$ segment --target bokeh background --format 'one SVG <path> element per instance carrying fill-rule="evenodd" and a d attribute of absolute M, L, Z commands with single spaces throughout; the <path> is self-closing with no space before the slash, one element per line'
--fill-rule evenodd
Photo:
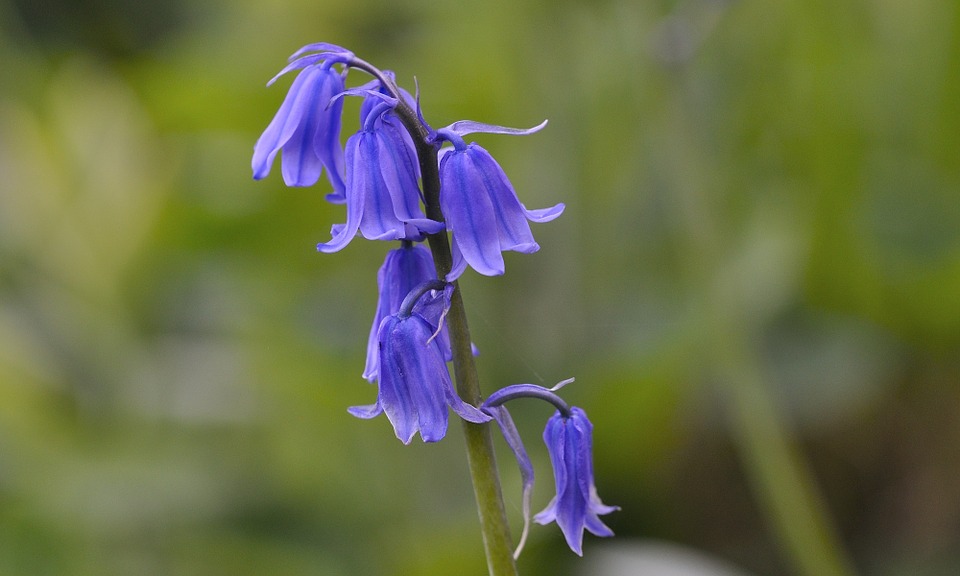
<path fill-rule="evenodd" d="M 376 389 L 359 378 L 385 244 L 357 241 L 335 256 L 314 252 L 344 210 L 323 202 L 327 187 L 285 189 L 277 171 L 260 183 L 250 178 L 251 147 L 283 99 L 289 78 L 264 86 L 297 47 L 317 40 L 341 44 L 421 89 L 424 114 L 435 127 L 463 118 L 524 128 L 549 117 L 549 128 L 531 137 L 476 136 L 499 159 L 528 207 L 568 203 L 561 219 L 533 229 L 543 250 L 534 255 L 508 254 L 505 277 L 462 279 L 484 390 L 522 381 L 548 385 L 575 375 L 563 394 L 593 419 L 599 495 L 623 510 L 605 518 L 619 536 L 611 541 L 587 536 L 584 560 L 568 552 L 556 527 L 535 527 L 519 564 L 522 574 L 686 574 L 939 576 L 960 574 L 960 5 L 954 0 L 743 1 L 376 1 L 3 0 L 0 4 L 0 573 L 11 575 L 440 575 L 485 573 L 459 427 L 441 444 L 402 446 L 385 420 L 359 421 L 344 408 L 373 401 Z M 552 476 L 540 436 L 549 408 L 519 401 L 512 410 L 537 468 L 536 510 L 552 497 Z M 511 523 L 520 528 L 519 476 L 501 442 L 500 465 Z M 357 102 L 350 102 L 345 131 L 355 130 Z"/>

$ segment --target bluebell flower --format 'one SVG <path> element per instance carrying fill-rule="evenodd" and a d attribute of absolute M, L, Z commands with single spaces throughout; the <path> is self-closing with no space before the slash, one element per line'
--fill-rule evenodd
<path fill-rule="evenodd" d="M 268 175 L 277 153 L 282 150 L 281 169 L 284 181 L 289 186 L 309 186 L 315 184 L 325 170 L 334 192 L 327 197 L 334 202 L 343 202 L 345 187 L 342 176 L 344 169 L 342 148 L 339 140 L 341 123 L 342 101 L 332 99 L 344 90 L 344 73 L 339 72 L 332 66 L 352 58 L 352 53 L 342 48 L 328 44 L 307 45 L 291 57 L 292 62 L 267 84 L 271 85 L 280 76 L 292 70 L 301 69 L 278 111 L 255 145 L 252 160 L 253 178 L 260 180 Z M 322 52 L 305 56 L 301 54 L 317 50 Z"/>
<path fill-rule="evenodd" d="M 360 131 L 349 138 L 346 147 L 346 192 L 347 222 L 333 228 L 331 242 L 318 244 L 317 249 L 327 253 L 342 250 L 359 231 L 365 238 L 373 240 L 420 240 L 427 234 L 436 233 L 444 229 L 444 224 L 425 218 L 420 205 L 421 197 L 417 179 L 417 160 L 403 134 L 405 130 L 391 111 L 398 101 L 375 92 L 367 91 L 367 95 L 379 98 L 384 101 L 367 113 Z"/>
<path fill-rule="evenodd" d="M 536 252 L 539 248 L 532 235 L 528 221 L 547 222 L 559 216 L 565 210 L 562 203 L 546 209 L 529 210 L 520 202 L 512 185 L 501 167 L 485 149 L 475 143 L 466 144 L 462 136 L 474 132 L 482 132 L 508 134 L 529 134 L 542 128 L 547 122 L 528 130 L 514 129 L 463 121 L 436 131 L 434 138 L 452 143 L 454 147 L 442 149 L 439 170 L 441 183 L 440 204 L 448 227 L 452 232 L 454 264 L 447 280 L 452 281 L 461 275 L 467 264 L 481 274 L 490 276 L 503 274 L 505 269 L 502 252 L 510 250 L 525 253 Z"/>
<path fill-rule="evenodd" d="M 546 524 L 556 521 L 564 535 L 568 546 L 577 554 L 582 556 L 582 541 L 584 528 L 597 536 L 608 537 L 614 533 L 600 520 L 598 516 L 618 510 L 618 507 L 604 505 L 599 498 L 594 483 L 592 445 L 592 425 L 581 408 L 572 407 L 566 416 L 558 410 L 548 421 L 543 437 L 549 452 L 554 472 L 557 494 L 543 511 L 533 517 L 537 523 Z"/>
<path fill-rule="evenodd" d="M 418 431 L 424 442 L 435 442 L 444 438 L 448 425 L 447 406 L 464 419 L 476 423 L 489 421 L 490 417 L 459 398 L 453 387 L 441 346 L 437 338 L 437 324 L 443 323 L 442 315 L 433 324 L 412 306 L 408 306 L 410 299 L 408 295 L 397 314 L 390 315 L 383 320 L 378 331 L 379 362 L 377 402 L 372 405 L 351 407 L 348 411 L 356 417 L 370 419 L 384 412 L 393 426 L 396 436 L 407 445 Z M 444 298 L 449 300 L 449 292 L 441 291 L 424 296 L 429 299 Z M 434 308 L 428 304 L 419 310 L 429 314 Z M 414 297 L 419 297 L 415 288 Z"/>
<path fill-rule="evenodd" d="M 389 251 L 377 274 L 378 292 L 377 308 L 368 338 L 367 357 L 363 377 L 372 383 L 377 379 L 379 366 L 379 328 L 383 319 L 398 312 L 404 299 L 410 291 L 426 281 L 436 279 L 436 272 L 430 251 L 424 245 L 405 243 L 403 247 Z"/>

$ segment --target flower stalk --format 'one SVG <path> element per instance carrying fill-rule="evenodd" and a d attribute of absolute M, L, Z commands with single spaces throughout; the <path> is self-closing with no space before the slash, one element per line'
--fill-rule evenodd
<path fill-rule="evenodd" d="M 462 421 L 470 473 L 477 505 L 489 574 L 493 576 L 515 576 L 517 572 L 509 526 L 506 515 L 495 457 L 490 425 Z M 456 389 L 462 400 L 478 407 L 483 400 L 471 345 L 471 339 L 461 292 L 456 281 L 446 319 L 450 337 Z M 413 137 L 420 166 L 426 218 L 440 222 L 444 221 L 440 205 L 440 185 L 436 147 L 426 140 L 427 131 L 414 112 L 401 99 L 394 112 Z M 438 278 L 446 278 L 451 270 L 453 261 L 449 239 L 445 231 L 427 237 L 434 260 Z"/>
<path fill-rule="evenodd" d="M 558 410 L 544 433 L 557 481 L 557 498 L 534 519 L 541 524 L 556 521 L 573 552 L 580 555 L 584 528 L 600 537 L 614 535 L 596 516 L 618 509 L 601 503 L 593 486 L 590 424 L 582 410 L 569 406 L 553 392 L 571 379 L 549 389 L 530 384 L 507 386 L 483 402 L 465 310 L 457 279 L 468 267 L 487 277 L 505 273 L 503 251 L 530 253 L 539 251 L 528 224 L 552 221 L 564 211 L 564 203 L 541 209 L 526 209 L 496 159 L 475 143 L 467 143 L 462 136 L 477 132 L 525 136 L 541 130 L 547 121 L 526 130 L 463 120 L 437 130 L 430 127 L 421 114 L 419 100 L 396 84 L 393 72 L 380 70 L 340 46 L 320 42 L 300 48 L 277 77 L 293 70 L 300 71 L 279 111 L 256 144 L 251 164 L 255 179 L 266 177 L 278 152 L 283 151 L 281 165 L 287 185 L 312 186 L 325 171 L 334 190 L 326 199 L 346 206 L 346 223 L 332 226 L 330 242 L 317 244 L 319 252 L 339 252 L 358 236 L 371 240 L 400 241 L 400 248 L 389 251 L 377 275 L 378 302 L 369 336 L 363 378 L 378 385 L 376 404 L 350 407 L 348 413 L 367 420 L 385 414 L 399 440 L 408 445 L 418 431 L 424 443 L 439 442 L 447 432 L 449 408 L 461 418 L 490 576 L 516 576 L 516 560 L 529 529 L 533 469 L 504 401 L 529 396 L 551 402 Z M 523 478 L 524 532 L 514 554 L 495 460 L 490 420 L 495 420 L 519 463 Z M 343 96 L 362 96 L 361 129 L 340 146 L 339 130 Z M 363 70 L 376 80 L 347 90 L 343 83 L 350 69 Z M 452 362 L 456 386 L 451 381 L 448 362 Z M 426 239 L 430 251 L 418 244 Z"/>

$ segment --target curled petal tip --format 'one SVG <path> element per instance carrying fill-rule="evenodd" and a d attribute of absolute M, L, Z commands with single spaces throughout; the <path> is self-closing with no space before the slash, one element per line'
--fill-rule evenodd
<path fill-rule="evenodd" d="M 509 135 L 528 135 L 537 132 L 546 126 L 549 121 L 546 120 L 535 126 L 526 129 L 506 127 L 502 126 L 489 124 L 468 120 L 462 120 L 454 123 L 438 131 L 449 131 L 462 137 L 469 134 L 474 133 L 506 134 Z"/>
<path fill-rule="evenodd" d="M 353 57 L 353 53 L 345 48 L 331 43 L 322 42 L 308 44 L 302 47 L 295 52 L 289 57 L 289 61 L 295 60 L 301 56 L 310 52 L 322 52 L 340 55 L 346 57 Z"/>
<path fill-rule="evenodd" d="M 574 382 L 576 378 L 572 377 L 559 382 L 555 386 L 549 389 L 551 391 L 556 391 L 569 384 Z"/>
<path fill-rule="evenodd" d="M 538 223 L 545 223 L 553 220 L 560 216 L 565 210 L 565 203 L 559 203 L 551 207 L 540 209 L 527 209 L 523 207 L 526 216 L 528 220 Z"/>

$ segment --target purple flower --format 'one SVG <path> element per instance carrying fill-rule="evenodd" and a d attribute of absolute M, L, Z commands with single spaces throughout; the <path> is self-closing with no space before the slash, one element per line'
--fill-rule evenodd
<path fill-rule="evenodd" d="M 599 515 L 617 511 L 618 507 L 605 505 L 600 501 L 594 484 L 592 456 L 592 425 L 581 408 L 572 407 L 568 416 L 564 416 L 559 410 L 549 419 L 543 437 L 550 455 L 556 483 L 557 494 L 545 509 L 533 518 L 539 525 L 556 521 L 564 535 L 568 545 L 577 554 L 582 556 L 582 541 L 584 528 L 597 536 L 610 537 L 614 533 L 599 519 Z"/>
<path fill-rule="evenodd" d="M 291 57 L 292 62 L 267 84 L 272 84 L 278 77 L 293 69 L 302 69 L 292 84 L 282 105 L 255 145 L 252 160 L 253 178 L 260 180 L 268 175 L 277 153 L 282 150 L 281 167 L 284 182 L 289 186 L 309 186 L 316 183 L 324 169 L 334 191 L 328 198 L 336 203 L 344 200 L 343 153 L 339 140 L 341 121 L 342 101 L 332 99 L 344 90 L 343 75 L 332 67 L 336 62 L 343 62 L 352 57 L 350 52 L 330 44 L 318 44 L 305 47 Z M 319 54 L 301 55 L 312 50 L 325 50 Z"/>
<path fill-rule="evenodd" d="M 476 423 L 489 421 L 490 417 L 458 398 L 451 381 L 441 346 L 436 337 L 437 327 L 410 305 L 408 297 L 401 306 L 401 312 L 385 317 L 378 330 L 379 361 L 378 380 L 379 387 L 377 401 L 374 405 L 350 407 L 349 412 L 357 417 L 368 419 L 385 412 L 399 439 L 407 445 L 418 430 L 424 442 L 435 442 L 444 438 L 448 425 L 448 406 L 464 419 Z M 446 290 L 428 295 L 429 299 L 450 298 Z M 432 306 L 428 303 L 425 310 L 433 310 Z M 436 322 L 442 322 L 442 315 Z"/>
<path fill-rule="evenodd" d="M 384 101 L 366 114 L 362 128 L 348 140 L 346 147 L 346 188 L 347 222 L 333 228 L 331 242 L 318 244 L 317 249 L 327 253 L 342 250 L 359 231 L 365 238 L 373 240 L 421 240 L 425 234 L 437 233 L 444 229 L 444 224 L 425 218 L 420 205 L 420 192 L 417 181 L 417 160 L 403 135 L 405 131 L 391 111 L 397 100 L 368 90 L 365 95 L 376 97 Z"/>
<path fill-rule="evenodd" d="M 443 149 L 439 167 L 441 184 L 440 202 L 448 227 L 452 232 L 454 265 L 446 280 L 452 281 L 461 275 L 467 264 L 481 274 L 490 276 L 503 274 L 505 269 L 502 252 L 509 250 L 525 253 L 536 252 L 539 248 L 532 235 L 528 221 L 545 222 L 555 219 L 564 211 L 564 204 L 560 203 L 548 209 L 529 210 L 520 202 L 512 185 L 501 167 L 486 150 L 475 143 L 466 144 L 462 136 L 475 132 L 511 134 L 529 134 L 542 128 L 546 123 L 527 130 L 514 129 L 463 121 L 436 131 L 435 138 L 452 142 L 453 148 Z"/>
<path fill-rule="evenodd" d="M 427 281 L 437 279 L 431 253 L 425 246 L 406 243 L 400 248 L 389 251 L 377 275 L 378 289 L 378 300 L 376 313 L 369 333 L 366 364 L 363 377 L 372 383 L 377 379 L 379 366 L 379 344 L 378 335 L 380 325 L 384 318 L 399 311 L 402 302 L 409 292 L 419 285 Z"/>

